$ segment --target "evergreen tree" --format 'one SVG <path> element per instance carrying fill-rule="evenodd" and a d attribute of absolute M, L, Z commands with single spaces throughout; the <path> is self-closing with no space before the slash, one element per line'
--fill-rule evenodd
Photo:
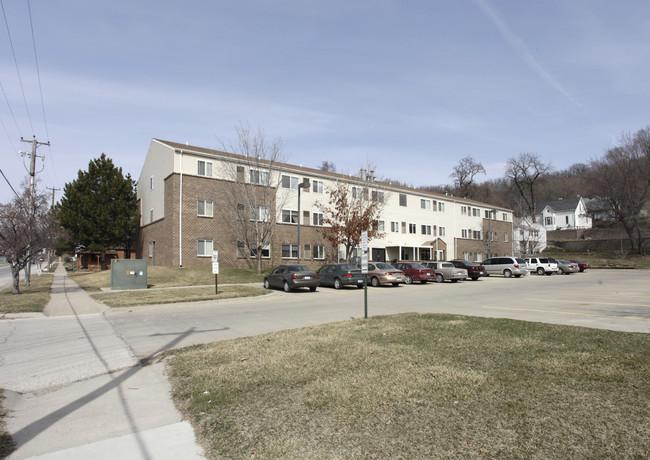
<path fill-rule="evenodd" d="M 124 176 L 121 168 L 115 167 L 112 161 L 102 153 L 101 157 L 90 161 L 87 172 L 79 170 L 77 179 L 65 185 L 63 197 L 57 207 L 57 214 L 61 225 L 67 232 L 72 244 L 76 247 L 82 246 L 85 250 L 99 252 L 101 269 L 107 269 L 105 254 L 108 249 L 117 247 L 128 246 L 138 228 L 139 220 L 135 183 L 128 174 Z"/>

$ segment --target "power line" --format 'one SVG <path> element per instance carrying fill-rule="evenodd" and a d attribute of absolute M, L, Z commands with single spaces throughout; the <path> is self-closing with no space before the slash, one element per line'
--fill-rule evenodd
<path fill-rule="evenodd" d="M 1 173 L 3 177 L 13 192 L 16 196 L 16 197 L 20 199 L 20 197 L 7 178 L 1 168 L 0 169 L 0 175 Z"/>
<path fill-rule="evenodd" d="M 3 14 L 8 36 L 11 49 L 19 82 L 28 118 L 33 135 L 34 134 L 34 130 L 29 109 L 26 98 L 24 88 L 21 77 L 13 44 L 5 10 L 3 0 L 0 0 L 0 4 L 2 8 Z"/>

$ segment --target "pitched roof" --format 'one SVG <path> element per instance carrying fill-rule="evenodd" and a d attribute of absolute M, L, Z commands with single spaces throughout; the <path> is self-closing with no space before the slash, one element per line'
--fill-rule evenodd
<path fill-rule="evenodd" d="M 575 211 L 582 197 L 578 196 L 576 197 L 556 200 L 544 202 L 539 203 L 537 208 L 540 213 L 547 206 L 553 210 L 557 212 L 566 211 Z"/>

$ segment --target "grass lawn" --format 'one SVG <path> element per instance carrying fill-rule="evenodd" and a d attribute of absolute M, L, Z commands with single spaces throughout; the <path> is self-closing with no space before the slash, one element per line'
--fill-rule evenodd
<path fill-rule="evenodd" d="M 208 300 L 219 300 L 232 298 L 256 296 L 270 294 L 270 291 L 258 287 L 230 285 L 232 286 L 220 286 L 216 295 L 214 286 L 208 287 L 181 288 L 175 289 L 149 290 L 135 290 L 105 293 L 95 293 L 91 296 L 111 307 L 128 307 L 142 305 L 199 301 Z"/>
<path fill-rule="evenodd" d="M 175 403 L 192 422 L 209 458 L 312 459 L 355 458 L 650 458 L 650 335 L 606 331 L 506 320 L 444 315 L 405 314 L 351 321 L 197 346 L 168 353 L 167 362 Z"/>
<path fill-rule="evenodd" d="M 165 287 L 215 285 L 215 277 L 212 273 L 210 268 L 186 268 L 155 266 L 148 266 L 147 271 L 147 282 L 149 286 L 155 288 Z M 92 272 L 68 272 L 69 276 L 81 287 L 89 292 L 96 292 L 103 288 L 110 288 L 110 270 Z M 263 275 L 256 275 L 256 270 L 250 269 L 243 269 L 221 268 L 218 277 L 218 284 L 263 282 Z"/>
<path fill-rule="evenodd" d="M 34 270 L 31 275 L 31 285 L 27 286 L 24 279 L 21 278 L 19 287 L 21 294 L 14 296 L 12 286 L 0 290 L 0 313 L 12 313 L 41 312 L 50 299 L 50 290 L 53 279 L 53 272 L 42 273 L 39 277 Z"/>

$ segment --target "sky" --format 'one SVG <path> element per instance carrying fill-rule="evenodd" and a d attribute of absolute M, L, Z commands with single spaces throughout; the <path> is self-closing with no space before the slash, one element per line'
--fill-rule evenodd
<path fill-rule="evenodd" d="M 15 190 L 19 190 L 30 163 L 19 151 L 32 151 L 21 138 L 51 143 L 39 147 L 36 170 L 40 188 L 59 200 L 63 187 L 103 153 L 137 181 L 152 138 L 217 149 L 234 141 L 240 122 L 262 130 L 269 140 L 282 138 L 290 163 L 318 169 L 323 161 L 333 162 L 339 172 L 354 173 L 367 164 L 375 165 L 376 175 L 416 186 L 449 184 L 453 167 L 466 155 L 485 166 L 487 174 L 476 176 L 479 181 L 504 177 L 504 163 L 523 152 L 535 152 L 558 171 L 600 157 L 624 133 L 631 133 L 650 125 L 650 3 L 646 0 L 356 0 L 240 0 L 236 1 L 158 0 L 1 0 L 0 37 L 0 168 Z M 13 190 L 0 176 L 0 204 L 13 199 Z"/>

